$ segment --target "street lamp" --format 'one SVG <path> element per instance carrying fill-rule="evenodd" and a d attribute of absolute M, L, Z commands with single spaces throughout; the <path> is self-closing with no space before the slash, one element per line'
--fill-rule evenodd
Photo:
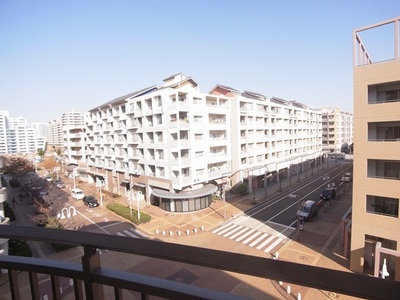
<path fill-rule="evenodd" d="M 267 178 L 267 167 L 265 167 L 264 181 L 265 195 L 265 200 L 267 200 L 267 183 L 268 185 Z"/>
<path fill-rule="evenodd" d="M 73 181 L 73 188 L 76 189 L 76 183 L 75 178 L 77 174 L 77 168 L 74 168 L 72 173 Z"/>
<path fill-rule="evenodd" d="M 100 206 L 104 205 L 103 204 L 103 201 L 102 188 L 104 185 L 104 181 L 100 179 L 97 176 L 96 179 L 96 187 L 99 187 L 100 202 Z"/>
<path fill-rule="evenodd" d="M 140 212 L 140 206 L 138 194 L 138 193 L 142 194 L 141 193 L 140 191 L 133 192 L 133 190 L 131 187 L 131 192 L 129 194 L 130 210 L 130 214 L 132 217 L 132 198 L 135 197 L 137 204 L 137 217 L 140 222 L 141 215 Z"/>

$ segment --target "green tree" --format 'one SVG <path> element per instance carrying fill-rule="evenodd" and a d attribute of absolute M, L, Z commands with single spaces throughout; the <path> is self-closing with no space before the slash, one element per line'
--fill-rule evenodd
<path fill-rule="evenodd" d="M 44 150 L 40 150 L 39 149 L 38 154 L 41 158 L 42 159 L 45 154 L 45 151 Z"/>

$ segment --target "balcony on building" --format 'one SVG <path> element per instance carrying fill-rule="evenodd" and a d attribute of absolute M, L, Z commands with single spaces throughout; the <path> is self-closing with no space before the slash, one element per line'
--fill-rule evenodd
<path fill-rule="evenodd" d="M 400 161 L 398 160 L 388 160 L 372 159 L 368 159 L 367 162 L 367 177 L 370 178 L 374 178 L 388 180 L 400 180 Z"/>

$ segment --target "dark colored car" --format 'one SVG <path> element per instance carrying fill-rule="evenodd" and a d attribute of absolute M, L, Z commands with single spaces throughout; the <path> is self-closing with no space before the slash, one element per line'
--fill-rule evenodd
<path fill-rule="evenodd" d="M 325 200 L 330 200 L 334 198 L 335 198 L 336 194 L 336 189 L 334 188 L 327 188 L 325 189 L 324 189 L 320 195 L 320 199 Z"/>
<path fill-rule="evenodd" d="M 297 215 L 305 221 L 309 221 L 317 214 L 318 206 L 316 202 L 312 200 L 308 200 L 304 202 L 303 203 L 297 213 Z"/>
<path fill-rule="evenodd" d="M 91 208 L 94 207 L 100 206 L 99 205 L 99 203 L 97 199 L 92 196 L 84 196 L 84 198 L 82 200 L 84 204 Z"/>
<path fill-rule="evenodd" d="M 64 188 L 66 187 L 62 180 L 61 179 L 57 179 L 53 181 L 53 185 L 54 185 L 59 188 Z"/>

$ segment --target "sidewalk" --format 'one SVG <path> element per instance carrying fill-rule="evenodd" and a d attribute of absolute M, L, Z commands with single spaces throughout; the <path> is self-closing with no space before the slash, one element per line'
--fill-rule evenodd
<path fill-rule="evenodd" d="M 146 233 L 149 238 L 170 242 L 202 247 L 209 247 L 230 252 L 233 247 L 240 247 L 236 244 L 231 244 L 225 240 L 217 239 L 211 234 L 212 229 L 233 218 L 242 214 L 247 210 L 253 207 L 258 203 L 265 201 L 265 188 L 256 189 L 255 198 L 253 193 L 242 197 L 228 197 L 225 205 L 223 201 L 216 201 L 208 208 L 201 211 L 190 213 L 171 213 L 164 211 L 157 207 L 149 205 L 143 206 L 142 211 L 152 216 L 151 222 L 139 225 L 138 229 Z M 352 183 L 348 183 L 346 188 L 338 191 L 340 197 L 333 200 L 319 211 L 315 220 L 305 224 L 303 231 L 296 232 L 295 236 L 277 251 L 278 259 L 304 264 L 349 272 L 349 262 L 343 255 L 341 220 L 351 206 L 352 200 Z M 340 299 L 357 299 L 352 297 L 321 290 L 272 281 L 270 281 L 270 286 L 266 289 L 270 292 L 271 287 L 275 289 L 283 299 L 296 299 L 301 293 L 301 299 L 332 299 L 340 297 Z M 294 189 L 312 177 L 330 172 L 326 166 L 320 166 L 319 170 L 316 168 L 300 175 L 300 183 L 297 176 L 291 180 L 286 179 L 267 187 L 268 201 L 290 189 Z M 239 249 L 250 255 L 262 255 L 256 250 L 247 250 Z M 330 169 L 337 165 L 331 164 Z M 253 299 L 258 299 L 255 294 Z M 237 286 L 236 291 L 241 288 Z M 226 219 L 224 218 L 226 210 Z"/>
<path fill-rule="evenodd" d="M 242 214 L 247 210 L 266 200 L 264 188 L 259 188 L 256 192 L 242 197 L 228 195 L 226 202 L 220 200 L 214 202 L 210 207 L 203 210 L 191 213 L 174 213 L 163 211 L 158 207 L 142 203 L 141 211 L 152 216 L 152 220 L 148 223 L 141 224 L 136 228 L 146 234 L 148 238 L 168 242 L 215 249 L 225 251 L 237 251 L 245 254 L 265 257 L 265 253 L 232 241 L 228 241 L 212 233 L 213 229 L 233 218 Z M 341 244 L 341 219 L 351 205 L 351 191 L 349 183 L 346 191 L 342 191 L 340 199 L 331 201 L 331 205 L 320 211 L 315 221 L 306 224 L 303 231 L 297 232 L 295 236 L 278 250 L 278 259 L 344 271 L 348 271 L 348 261 L 343 256 L 343 248 Z M 249 278 L 243 275 L 237 277 L 240 279 L 232 289 L 236 294 L 243 295 L 252 299 L 265 299 L 265 295 L 269 295 L 271 299 L 297 299 L 299 292 L 302 299 L 332 299 L 340 296 L 336 294 L 294 285 L 290 285 L 290 293 L 288 293 L 288 284 L 254 278 Z M 300 183 L 297 176 L 292 177 L 292 181 L 285 179 L 280 183 L 269 185 L 267 191 L 268 201 L 288 190 L 304 183 L 305 180 L 317 175 L 329 172 L 326 166 L 300 174 Z M 18 224 L 31 226 L 35 226 L 30 218 L 25 217 L 33 211 L 33 207 L 28 203 L 18 201 L 18 206 L 15 210 Z M 47 244 L 34 242 L 31 246 L 35 256 L 42 257 L 53 256 L 51 247 Z M 13 196 L 18 200 L 19 188 L 7 188 L 10 195 L 9 204 Z M 126 204 L 128 200 L 124 196 L 117 198 L 119 202 Z M 341 294 L 339 299 L 356 299 Z M 105 206 L 107 199 L 100 209 L 106 210 Z M 257 287 L 249 291 L 249 286 Z"/>

